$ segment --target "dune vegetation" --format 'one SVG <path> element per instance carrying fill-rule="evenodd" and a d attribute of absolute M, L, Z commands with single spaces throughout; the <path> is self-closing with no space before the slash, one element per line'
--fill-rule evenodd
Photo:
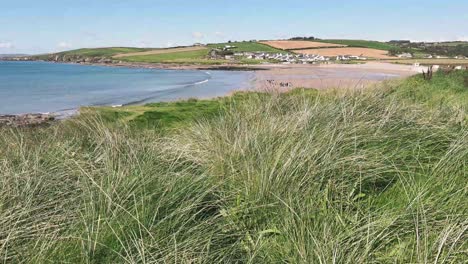
<path fill-rule="evenodd" d="M 437 73 L 430 82 L 418 76 L 403 81 L 389 82 L 372 89 L 320 91 L 299 89 L 286 93 L 239 93 L 231 97 L 213 100 L 152 104 L 123 109 L 89 108 L 79 117 L 44 128 L 0 128 L 0 254 L 3 263 L 462 263 L 466 261 L 468 246 L 468 188 L 467 183 L 468 139 L 467 120 L 468 72 Z"/>

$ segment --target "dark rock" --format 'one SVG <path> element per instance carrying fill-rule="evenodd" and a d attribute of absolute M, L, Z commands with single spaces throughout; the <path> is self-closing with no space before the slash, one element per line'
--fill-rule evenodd
<path fill-rule="evenodd" d="M 56 119 L 53 115 L 47 114 L 25 114 L 21 115 L 0 115 L 0 126 L 23 127 L 39 126 L 52 124 L 51 123 Z"/>

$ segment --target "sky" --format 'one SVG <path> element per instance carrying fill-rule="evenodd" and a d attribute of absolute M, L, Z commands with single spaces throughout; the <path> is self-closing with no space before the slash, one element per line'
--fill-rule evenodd
<path fill-rule="evenodd" d="M 0 53 L 19 53 L 36 54 L 81 48 L 119 46 L 146 47 L 164 47 L 193 44 L 198 42 L 205 43 L 223 42 L 230 40 L 281 39 L 297 36 L 313 36 L 321 38 L 337 38 L 381 40 L 406 39 L 416 41 L 468 40 L 468 0 L 320 0 L 193 0 L 67 0 L 0 0 Z"/>

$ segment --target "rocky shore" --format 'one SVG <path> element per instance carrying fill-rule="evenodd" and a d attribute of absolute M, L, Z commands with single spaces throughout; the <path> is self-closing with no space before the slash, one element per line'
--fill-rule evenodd
<path fill-rule="evenodd" d="M 210 70 L 233 71 L 257 71 L 266 70 L 265 65 L 259 65 L 227 64 L 215 64 L 211 65 L 199 64 L 163 63 L 151 63 L 129 62 L 113 59 L 109 57 L 90 57 L 78 55 L 51 54 L 47 55 L 20 57 L 0 58 L 0 60 L 11 61 L 43 61 L 55 63 L 61 63 L 76 64 L 100 66 L 122 67 L 133 68 L 159 69 L 182 70 Z"/>
<path fill-rule="evenodd" d="M 0 127 L 4 126 L 13 127 L 32 127 L 48 125 L 52 124 L 56 120 L 55 116 L 48 114 L 24 114 L 22 115 L 0 115 Z"/>

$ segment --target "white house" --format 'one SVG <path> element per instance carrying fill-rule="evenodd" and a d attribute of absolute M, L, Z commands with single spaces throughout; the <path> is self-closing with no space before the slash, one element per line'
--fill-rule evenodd
<path fill-rule="evenodd" d="M 412 58 L 413 57 L 411 53 L 404 53 L 397 55 L 399 58 Z"/>

